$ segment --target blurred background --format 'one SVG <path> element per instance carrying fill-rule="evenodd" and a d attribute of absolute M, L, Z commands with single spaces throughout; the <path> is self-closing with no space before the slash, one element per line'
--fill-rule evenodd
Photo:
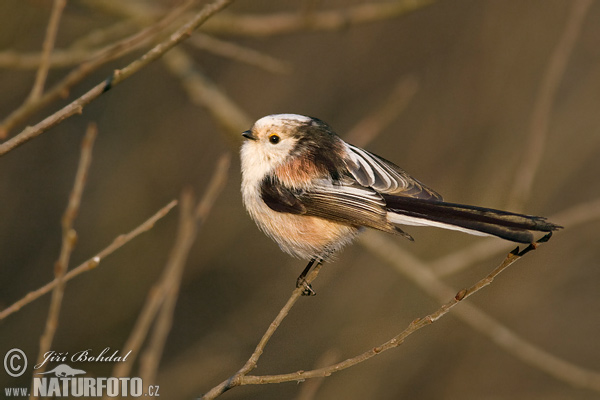
<path fill-rule="evenodd" d="M 69 267 L 75 267 L 142 222 L 189 187 L 201 196 L 222 153 L 233 154 L 227 183 L 200 232 L 188 258 L 171 329 L 156 377 L 163 399 L 196 398 L 236 372 L 245 363 L 267 327 L 288 298 L 306 261 L 291 259 L 257 229 L 241 205 L 238 151 L 244 125 L 268 114 L 285 112 L 311 115 L 326 121 L 343 137 L 393 161 L 451 201 L 543 215 L 564 226 L 549 243 L 512 266 L 488 287 L 467 301 L 529 343 L 584 370 L 600 372 L 600 222 L 600 5 L 596 2 L 559 0 L 441 1 L 366 23 L 347 23 L 335 29 L 308 25 L 281 31 L 272 16 L 303 16 L 308 20 L 327 11 L 341 17 L 375 1 L 283 1 L 236 2 L 199 30 L 209 37 L 196 35 L 174 50 L 190 64 L 183 74 L 173 56 L 158 60 L 97 99 L 75 116 L 0 158 L 0 310 L 51 280 L 61 244 L 61 220 L 74 179 L 83 135 L 88 122 L 96 122 L 99 131 L 79 214 L 74 225 L 79 237 Z M 290 398 L 343 399 L 595 399 L 599 391 L 574 386 L 531 365 L 452 313 L 408 338 L 402 346 L 322 380 L 234 388 L 221 396 L 225 399 L 285 399 Z M 268 345 L 254 373 L 263 375 L 308 370 L 349 358 L 391 339 L 413 320 L 436 310 L 441 303 L 359 241 L 323 267 L 314 285 L 317 297 L 300 299 Z M 178 220 L 177 207 L 151 229 L 67 284 L 53 350 L 67 352 L 123 348 L 150 290 L 160 277 L 173 244 Z M 412 255 L 454 291 L 471 285 L 498 265 L 513 244 L 431 228 L 407 227 L 415 242 L 392 238 L 401 251 Z M 60 23 L 55 49 L 65 51 L 96 49 L 133 34 L 180 4 L 176 0 L 118 2 L 69 0 Z M 5 0 L 0 3 L 0 116 L 2 120 L 26 100 L 37 69 L 9 58 L 40 53 L 52 4 L 50 0 Z M 46 295 L 0 321 L 0 356 L 13 347 L 23 348 L 31 363 L 36 357 L 51 298 Z M 63 98 L 37 112 L 11 130 L 9 137 L 45 118 L 148 50 L 151 43 L 97 68 Z M 51 67 L 46 88 L 57 83 L 82 60 Z M 97 362 L 83 368 L 92 376 L 110 376 L 114 364 Z M 513 193 L 516 182 L 533 169 L 536 173 L 521 199 Z M 14 379 L 1 372 L 0 386 L 28 386 L 32 373 Z M 446 256 L 459 254 L 457 271 L 444 271 Z M 456 252 L 489 245 L 489 250 L 476 257 Z M 247 30 L 232 17 L 257 15 Z M 115 32 L 96 43 L 93 34 Z M 556 91 L 546 90 L 553 75 Z M 229 45 L 236 58 L 222 54 Z M 257 59 L 239 61 L 248 52 Z"/>

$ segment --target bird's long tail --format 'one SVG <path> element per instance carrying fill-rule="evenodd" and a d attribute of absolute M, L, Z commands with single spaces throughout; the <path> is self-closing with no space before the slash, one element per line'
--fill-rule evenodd
<path fill-rule="evenodd" d="M 549 232 L 562 228 L 559 226 L 549 222 L 545 218 L 474 206 L 450 203 L 437 200 L 427 200 L 408 197 L 384 195 L 388 211 L 388 219 L 392 224 L 409 225 L 421 225 L 432 226 L 461 231 L 477 235 L 493 235 L 511 241 L 523 243 L 531 243 L 535 240 L 533 232 Z"/>

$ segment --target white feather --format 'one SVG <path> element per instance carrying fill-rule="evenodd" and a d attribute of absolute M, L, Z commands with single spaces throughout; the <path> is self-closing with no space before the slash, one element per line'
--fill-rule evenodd
<path fill-rule="evenodd" d="M 305 124 L 311 122 L 312 118 L 301 115 L 295 114 L 272 114 L 264 117 L 256 121 L 254 127 L 260 129 L 266 127 L 272 127 L 282 125 L 289 125 L 290 122 L 298 124 Z"/>
<path fill-rule="evenodd" d="M 446 229 L 459 231 L 474 235 L 481 236 L 493 236 L 488 234 L 466 228 L 440 222 L 409 216 L 399 214 L 392 212 L 387 212 L 387 220 L 394 224 L 404 225 L 421 226 L 431 226 Z"/>
<path fill-rule="evenodd" d="M 395 192 L 400 187 L 404 188 L 408 186 L 406 179 L 397 172 L 381 162 L 362 149 L 349 144 L 347 144 L 347 152 L 353 162 L 364 172 L 368 174 L 369 178 L 369 182 L 360 182 L 367 186 L 371 186 L 377 190 L 389 193 Z M 379 184 L 375 184 L 377 178 L 381 181 Z"/>

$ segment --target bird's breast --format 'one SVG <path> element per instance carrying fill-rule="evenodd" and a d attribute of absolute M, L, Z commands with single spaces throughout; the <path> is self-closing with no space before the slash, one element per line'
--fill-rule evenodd
<path fill-rule="evenodd" d="M 293 256 L 304 259 L 323 258 L 337 251 L 345 245 L 350 243 L 358 232 L 358 228 L 313 216 L 299 215 L 275 211 L 268 207 L 262 199 L 260 194 L 259 185 L 242 185 L 243 200 L 247 210 L 251 217 L 257 224 L 261 230 L 275 241 L 283 251 Z"/>

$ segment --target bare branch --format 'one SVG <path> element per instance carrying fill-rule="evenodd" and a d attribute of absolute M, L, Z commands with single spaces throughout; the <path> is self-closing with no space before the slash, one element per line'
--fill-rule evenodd
<path fill-rule="evenodd" d="M 393 2 L 367 3 L 331 10 L 312 13 L 307 12 L 303 13 L 289 12 L 274 13 L 270 15 L 221 15 L 207 23 L 203 29 L 204 32 L 250 37 L 261 37 L 296 33 L 307 31 L 335 31 L 345 29 L 356 25 L 376 22 L 382 20 L 396 18 L 414 11 L 435 2 L 433 0 L 397 0 Z"/>
<path fill-rule="evenodd" d="M 593 2 L 592 0 L 578 0 L 572 3 L 572 8 L 562 35 L 554 50 L 542 79 L 530 122 L 530 134 L 521 163 L 518 168 L 516 177 L 509 198 L 508 209 L 521 210 L 531 193 L 534 180 L 541 164 L 542 157 L 545 149 L 552 108 L 558 88 L 575 44 L 579 36 L 583 22 L 589 8 Z"/>
<path fill-rule="evenodd" d="M 240 62 L 257 67 L 269 72 L 279 74 L 289 74 L 293 68 L 288 62 L 282 61 L 274 57 L 240 45 L 197 32 L 189 39 L 189 44 L 199 49 Z"/>
<path fill-rule="evenodd" d="M 62 244 L 59 258 L 54 268 L 55 279 L 57 282 L 53 290 L 48 316 L 46 322 L 45 328 L 40 340 L 40 347 L 36 364 L 41 363 L 44 359 L 44 354 L 49 351 L 57 329 L 59 316 L 64 294 L 65 282 L 65 276 L 71 254 L 77 240 L 77 236 L 76 232 L 73 228 L 73 224 L 79 209 L 89 167 L 91 163 L 91 159 L 93 144 L 98 131 L 94 124 L 89 124 L 84 138 L 82 144 L 80 161 L 77 171 L 73 188 L 68 200 L 68 204 L 61 221 L 62 229 Z M 46 363 L 39 368 L 39 372 L 44 372 L 46 367 Z M 33 389 L 31 393 L 33 399 Z"/>
<path fill-rule="evenodd" d="M 43 47 L 41 59 L 33 87 L 26 102 L 30 102 L 37 101 L 42 94 L 44 86 L 48 73 L 50 65 L 50 58 L 54 45 L 58 29 L 60 19 L 65 6 L 66 6 L 66 0 L 54 0 L 49 22 L 42 48 Z"/>
<path fill-rule="evenodd" d="M 243 110 L 232 100 L 213 82 L 196 68 L 191 58 L 183 49 L 175 48 L 162 59 L 169 71 L 180 79 L 184 88 L 193 104 L 205 107 L 216 121 L 228 132 L 235 136 L 238 140 L 241 131 L 250 126 L 252 122 L 247 113 Z"/>
<path fill-rule="evenodd" d="M 0 156 L 8 152 L 43 133 L 49 129 L 75 114 L 81 113 L 85 106 L 111 88 L 117 85 L 160 57 L 169 50 L 191 35 L 191 33 L 213 15 L 233 2 L 233 0 L 217 0 L 207 5 L 188 22 L 165 40 L 154 47 L 141 57 L 135 60 L 121 70 L 115 70 L 107 80 L 97 85 L 77 99 L 32 127 L 28 127 L 14 137 L 0 144 Z M 36 107 L 42 107 L 64 94 L 74 83 L 79 81 L 89 73 L 89 69 L 95 69 L 98 63 L 103 63 L 107 60 L 120 55 L 123 48 L 130 48 L 130 43 L 122 42 L 110 48 L 110 55 L 100 56 L 94 61 L 85 64 L 70 74 L 61 82 L 43 96 L 37 103 Z M 32 103 L 26 107 L 22 107 L 16 110 L 0 125 L 0 138 L 19 121 L 21 121 L 33 111 Z M 130 39 L 137 44 L 141 40 L 147 40 L 149 30 L 144 30 Z M 149 29 L 151 33 L 162 27 L 160 23 Z M 174 15 L 170 14 L 168 21 L 169 24 Z M 163 24 L 167 17 L 162 22 Z"/>
<path fill-rule="evenodd" d="M 319 389 L 325 381 L 324 379 L 320 379 L 316 378 L 303 383 L 295 400 L 311 400 L 315 398 L 317 393 Z M 315 364 L 315 369 L 319 369 L 335 363 L 341 358 L 339 351 L 335 350 L 328 350 L 321 355 Z"/>
<path fill-rule="evenodd" d="M 498 321 L 491 317 L 471 303 L 465 303 L 454 311 L 454 315 L 470 326 L 490 339 L 508 353 L 535 368 L 576 387 L 581 387 L 600 392 L 600 372 L 590 371 L 561 359 L 551 354 L 522 338 Z M 361 237 L 360 243 L 375 255 L 397 269 L 401 273 L 408 277 L 430 296 L 441 301 L 453 293 L 453 289 L 437 278 L 426 264 L 404 250 L 393 241 L 372 232 L 368 232 Z"/>
<path fill-rule="evenodd" d="M 27 69 L 34 69 L 39 67 L 42 61 L 42 53 L 37 52 L 23 53 L 16 52 L 12 50 L 0 51 L 0 68 Z M 82 63 L 95 57 L 99 50 L 79 49 L 70 49 L 56 49 L 52 54 L 49 61 L 49 66 L 53 68 L 64 67 Z"/>
<path fill-rule="evenodd" d="M 519 259 L 529 250 L 527 249 L 520 253 L 518 251 L 510 252 L 499 266 L 495 268 L 492 272 L 469 288 L 461 290 L 448 301 L 443 304 L 438 310 L 422 318 L 417 319 L 410 324 L 406 329 L 386 342 L 359 355 L 329 366 L 309 371 L 298 371 L 287 374 L 256 376 L 241 376 L 237 379 L 240 385 L 275 383 L 279 383 L 293 381 L 301 381 L 312 378 L 325 377 L 363 362 L 383 352 L 399 346 L 404 343 L 405 339 L 418 330 L 436 321 L 445 315 L 456 305 L 463 300 L 472 295 L 491 283 L 495 277 Z"/>
<path fill-rule="evenodd" d="M 245 376 L 255 368 L 267 344 L 284 319 L 288 314 L 293 306 L 302 295 L 305 288 L 301 287 L 293 291 L 291 296 L 270 325 L 258 344 L 255 350 L 242 368 L 234 375 L 220 384 L 216 386 L 204 395 L 201 399 L 214 399 L 233 387 L 247 383 L 242 383 Z M 322 264 L 318 264 L 308 275 L 305 280 L 308 284 L 312 283 L 317 277 Z"/>
<path fill-rule="evenodd" d="M 4 119 L 0 125 L 0 138 L 4 138 L 12 128 L 26 120 L 30 115 L 60 98 L 66 97 L 73 86 L 81 81 L 92 72 L 102 65 L 142 46 L 154 39 L 192 5 L 193 0 L 188 0 L 180 6 L 171 11 L 163 18 L 155 24 L 116 43 L 99 50 L 93 54 L 92 58 L 88 60 L 71 72 L 63 79 L 49 90 L 42 96 L 36 100 L 27 102 L 15 110 Z M 79 56 L 76 52 L 74 56 Z"/>
<path fill-rule="evenodd" d="M 430 269 L 439 277 L 451 275 L 459 272 L 480 261 L 486 260 L 495 255 L 508 250 L 514 244 L 506 241 L 501 241 L 491 237 L 487 238 L 478 238 L 474 244 L 466 246 L 446 255 L 442 256 L 435 260 L 430 262 Z"/>
<path fill-rule="evenodd" d="M 418 81 L 412 76 L 400 78 L 393 90 L 383 103 L 374 108 L 374 110 L 355 125 L 346 135 L 345 140 L 360 147 L 364 147 L 373 140 L 402 113 L 418 90 Z"/>
<path fill-rule="evenodd" d="M 70 46 L 70 50 L 80 50 L 96 48 L 112 41 L 119 41 L 125 36 L 131 34 L 135 27 L 134 22 L 130 19 L 126 19 L 115 23 L 112 25 L 94 30 L 83 36 L 73 41 Z M 188 6 L 185 2 L 184 5 Z"/>
<path fill-rule="evenodd" d="M 102 260 L 142 233 L 152 229 L 155 223 L 166 215 L 171 209 L 177 205 L 177 200 L 173 200 L 140 225 L 128 233 L 116 237 L 111 244 L 89 259 L 72 270 L 66 273 L 64 277 L 64 283 L 87 271 L 96 268 Z M 57 278 L 36 290 L 29 293 L 24 297 L 8 307 L 0 311 L 0 321 L 45 294 L 49 292 L 59 284 Z"/>
<path fill-rule="evenodd" d="M 172 321 L 183 272 L 189 252 L 195 241 L 199 230 L 208 216 L 215 202 L 225 185 L 230 163 L 230 154 L 224 154 L 219 160 L 213 176 L 203 197 L 194 210 L 194 201 L 192 193 L 188 191 L 182 194 L 179 227 L 176 240 L 167 263 L 162 277 L 151 291 L 154 298 L 158 297 L 157 293 L 162 294 L 162 299 L 157 299 L 163 304 L 156 321 L 148 346 L 140 358 L 140 376 L 142 380 L 152 385 L 155 381 L 159 363 L 167 337 L 172 325 Z M 127 349 L 134 349 L 126 346 Z"/>
<path fill-rule="evenodd" d="M 183 48 L 177 47 L 165 54 L 162 60 L 172 74 L 179 79 L 191 102 L 198 106 L 205 107 L 216 121 L 229 133 L 235 135 L 235 140 L 239 139 L 239 133 L 251 125 L 251 120 L 245 111 L 243 110 L 214 83 L 196 67 L 196 63 Z M 130 18 L 136 18 L 142 21 L 151 20 L 159 11 L 145 4 L 141 3 L 106 2 L 105 0 L 96 0 L 92 3 L 110 7 L 111 12 Z M 220 47 L 220 43 L 213 39 L 211 46 Z M 200 35 L 197 31 L 191 39 L 195 36 Z"/>
<path fill-rule="evenodd" d="M 113 371 L 112 376 L 121 377 L 128 375 L 151 326 L 162 305 L 162 311 L 156 323 L 156 327 L 149 347 L 143 355 L 142 360 L 141 372 L 148 380 L 155 380 L 156 371 L 164 343 L 171 326 L 172 315 L 178 292 L 180 281 L 188 252 L 193 244 L 199 228 L 206 218 L 213 204 L 224 185 L 229 165 L 229 156 L 224 154 L 219 161 L 207 190 L 203 198 L 194 211 L 192 195 L 186 191 L 182 196 L 182 206 L 176 242 L 172 250 L 164 271 L 158 281 L 149 292 L 146 301 L 130 334 L 124 346 L 132 352 L 132 356 L 125 361 L 116 365 Z"/>
<path fill-rule="evenodd" d="M 222 40 L 202 33 L 196 32 L 188 41 L 189 44 L 199 49 L 240 62 L 255 66 L 270 72 L 282 74 L 289 73 L 292 67 L 287 63 L 270 56 L 232 42 Z M 100 0 L 95 0 L 90 3 L 100 6 L 112 13 L 135 21 L 139 24 L 144 24 L 154 20 L 158 16 L 165 12 L 163 9 L 147 3 L 119 2 Z"/>
<path fill-rule="evenodd" d="M 467 268 L 477 262 L 482 261 L 496 254 L 506 251 L 510 248 L 511 243 L 504 241 L 495 240 L 494 238 L 483 238 L 472 245 L 460 249 L 456 251 L 441 257 L 429 263 L 430 267 L 438 277 L 446 276 L 457 273 Z M 600 219 L 600 199 L 596 199 L 591 201 L 578 204 L 555 214 L 548 219 L 554 221 L 570 229 L 576 228 L 579 225 L 596 221 Z"/>
<path fill-rule="evenodd" d="M 88 62 L 102 56 L 107 56 L 111 47 L 118 44 L 113 44 L 102 47 L 98 47 L 112 40 L 130 42 L 131 36 L 123 39 L 123 36 L 130 34 L 134 26 L 132 20 L 124 20 L 105 28 L 95 30 L 73 42 L 68 48 L 62 49 L 56 49 L 52 52 L 49 60 L 50 68 L 58 68 L 76 65 L 84 62 Z M 0 68 L 27 69 L 34 69 L 39 67 L 42 59 L 42 52 L 17 52 L 13 50 L 0 51 Z M 151 39 L 148 39 L 128 46 L 117 56 L 121 56 L 129 52 L 137 49 Z M 104 62 L 110 61 L 108 57 Z M 135 36 L 140 35 L 137 32 Z"/>

